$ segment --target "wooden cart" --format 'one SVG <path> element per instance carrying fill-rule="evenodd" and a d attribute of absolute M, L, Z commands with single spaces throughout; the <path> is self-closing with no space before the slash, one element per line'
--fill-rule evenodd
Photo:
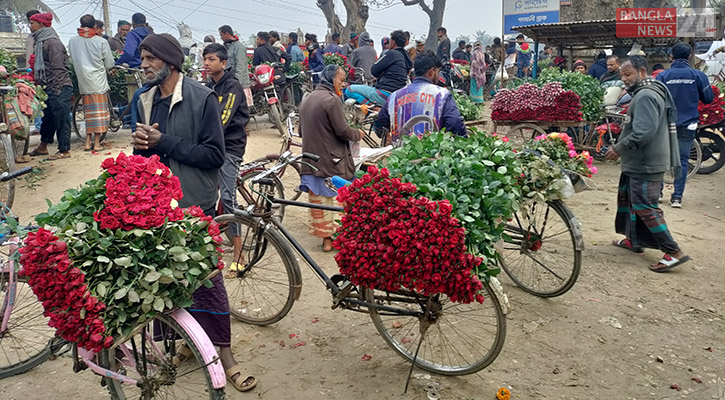
<path fill-rule="evenodd" d="M 580 127 L 588 125 L 590 123 L 583 121 L 519 121 L 499 120 L 497 121 L 493 121 L 493 131 L 496 132 L 499 126 L 504 126 L 509 127 L 507 136 L 511 139 L 525 141 L 544 134 L 549 133 L 545 130 L 554 128 L 558 131 L 562 132 L 566 132 L 567 128 Z"/>

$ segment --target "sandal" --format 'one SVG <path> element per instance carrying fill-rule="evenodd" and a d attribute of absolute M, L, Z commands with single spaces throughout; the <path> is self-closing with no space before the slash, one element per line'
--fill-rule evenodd
<path fill-rule="evenodd" d="M 56 160 L 70 158 L 71 156 L 70 152 L 63 153 L 59 152 L 58 152 L 46 158 L 49 160 Z"/>
<path fill-rule="evenodd" d="M 177 367 L 187 361 L 193 358 L 193 353 L 191 349 L 184 343 L 177 349 L 177 353 L 172 359 L 172 364 Z"/>
<path fill-rule="evenodd" d="M 32 161 L 32 158 L 27 154 L 23 154 L 25 155 L 18 156 L 15 158 L 15 162 L 18 163 L 26 163 Z"/>
<path fill-rule="evenodd" d="M 633 247 L 631 241 L 627 238 L 623 238 L 623 239 L 612 241 L 612 243 L 614 246 L 622 248 L 638 254 L 644 253 L 644 249 L 640 247 Z"/>
<path fill-rule="evenodd" d="M 690 260 L 690 256 L 685 256 L 680 259 L 677 259 L 668 254 L 664 254 L 661 260 L 656 264 L 651 265 L 649 268 L 651 271 L 660 273 L 669 271 L 670 270 Z"/>
<path fill-rule="evenodd" d="M 254 388 L 257 384 L 256 378 L 248 373 L 245 368 L 238 364 L 231 367 L 225 371 L 228 380 L 234 387 L 236 389 L 241 392 L 245 392 L 250 390 Z M 232 379 L 233 376 L 238 374 L 238 377 L 236 379 Z M 251 379 L 251 383 L 247 383 Z"/>
<path fill-rule="evenodd" d="M 33 150 L 28 154 L 32 157 L 47 155 L 50 153 L 46 150 L 47 151 L 39 151 L 37 148 Z"/>

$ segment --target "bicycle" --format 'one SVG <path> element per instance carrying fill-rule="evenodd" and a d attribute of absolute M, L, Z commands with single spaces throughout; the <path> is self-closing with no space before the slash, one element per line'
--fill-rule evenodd
<path fill-rule="evenodd" d="M 2 120 L 0 120 L 0 174 L 10 173 L 15 170 L 15 147 L 8 131 L 8 127 L 7 122 L 9 119 L 6 108 L 4 106 L 6 94 L 13 92 L 16 88 L 12 86 L 0 86 L 0 96 L 2 112 Z M 7 208 L 11 208 L 14 201 L 15 187 L 14 179 L 11 179 L 0 182 L 0 203 L 4 204 Z M 24 148 L 27 150 L 27 143 Z"/>
<path fill-rule="evenodd" d="M 352 98 L 345 101 L 343 107 L 346 121 L 349 126 L 358 127 L 364 131 L 365 135 L 363 138 L 363 142 L 371 148 L 381 147 L 385 145 L 384 140 L 379 139 L 375 133 L 374 125 L 377 119 L 379 113 L 380 107 L 373 105 L 363 105 L 359 104 Z"/>
<path fill-rule="evenodd" d="M 239 224 L 247 260 L 243 269 L 234 272 L 237 276 L 224 279 L 230 301 L 230 311 L 235 318 L 246 323 L 263 326 L 278 322 L 287 315 L 295 301 L 299 299 L 302 287 L 302 278 L 297 259 L 299 253 L 332 296 L 332 309 L 340 308 L 369 314 L 377 330 L 387 344 L 398 354 L 423 370 L 444 375 L 460 375 L 478 372 L 493 362 L 501 351 L 505 337 L 505 313 L 498 298 L 503 295 L 500 285 L 492 287 L 488 282 L 483 282 L 485 302 L 467 304 L 453 303 L 444 295 L 439 294 L 427 297 L 406 289 L 390 292 L 355 286 L 342 275 L 328 276 L 304 248 L 276 217 L 275 205 L 281 205 L 340 212 L 343 208 L 274 198 L 275 173 L 294 162 L 302 163 L 302 158 L 317 160 L 319 156 L 302 154 L 287 159 L 252 179 L 252 183 L 259 185 L 263 189 L 257 192 L 256 202 L 246 210 L 236 209 L 233 214 L 217 216 L 216 221 L 223 225 L 231 222 Z"/>
<path fill-rule="evenodd" d="M 717 125 L 707 125 L 698 127 L 696 135 L 696 139 L 700 145 L 702 152 L 702 158 L 701 165 L 697 173 L 700 174 L 710 174 L 719 170 L 725 163 L 725 158 L 722 157 L 722 153 L 725 148 L 725 140 L 722 135 L 723 122 Z"/>
<path fill-rule="evenodd" d="M 116 132 L 122 127 L 126 118 L 130 118 L 131 107 L 129 103 L 124 106 L 113 105 L 110 92 L 106 94 L 110 116 L 109 131 Z M 84 141 L 86 136 L 84 107 L 83 104 L 83 97 L 81 94 L 74 102 L 72 110 L 72 128 L 78 138 Z M 127 71 L 133 75 L 136 87 L 139 88 L 143 85 L 143 70 L 137 68 L 133 68 L 122 66 L 114 66 L 112 70 Z M 107 132 L 102 134 L 100 141 L 105 140 Z"/>

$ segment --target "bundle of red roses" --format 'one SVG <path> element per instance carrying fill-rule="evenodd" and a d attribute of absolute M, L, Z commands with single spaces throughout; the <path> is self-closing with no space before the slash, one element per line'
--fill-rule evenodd
<path fill-rule="evenodd" d="M 55 230 L 54 236 L 43 228 L 28 237 L 22 250 L 21 263 L 31 286 L 43 304 L 52 326 L 65 338 L 93 350 L 112 344 L 112 336 L 124 336 L 135 326 L 162 312 L 178 307 L 189 307 L 192 303 L 192 293 L 202 285 L 212 285 L 206 278 L 214 268 L 222 268 L 218 245 L 221 241 L 218 225 L 198 207 L 180 209 L 176 203 L 182 196 L 178 179 L 155 157 L 127 156 L 122 153 L 115 159 L 108 159 L 103 162 L 104 172 L 99 178 L 89 181 L 78 190 L 67 190 L 60 202 L 36 217 L 38 224 Z"/>
<path fill-rule="evenodd" d="M 413 183 L 403 183 L 397 178 L 390 178 L 388 170 L 369 167 L 368 173 L 348 186 L 340 189 L 337 199 L 344 204 L 345 213 L 333 245 L 340 251 L 335 257 L 341 272 L 355 284 L 363 287 L 393 291 L 402 287 L 416 291 L 426 296 L 442 293 L 450 297 L 452 301 L 467 303 L 474 301 L 483 302 L 484 298 L 479 292 L 483 285 L 471 271 L 481 263 L 481 259 L 467 252 L 465 245 L 465 231 L 458 220 L 451 215 L 451 204 L 447 201 L 432 201 L 424 197 L 417 198 L 413 196 L 417 189 Z"/>

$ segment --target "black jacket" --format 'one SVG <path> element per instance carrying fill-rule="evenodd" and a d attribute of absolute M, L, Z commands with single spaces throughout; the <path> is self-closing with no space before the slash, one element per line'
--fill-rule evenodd
<path fill-rule="evenodd" d="M 593 77 L 598 80 L 607 72 L 606 59 L 602 59 L 598 60 L 589 68 L 588 75 Z"/>
<path fill-rule="evenodd" d="M 287 52 L 277 49 L 267 43 L 263 45 L 258 47 L 254 51 L 253 60 L 252 64 L 255 66 L 262 64 L 266 62 L 273 63 L 280 62 L 280 59 L 284 59 L 284 73 L 288 70 L 291 63 L 291 56 Z"/>
<path fill-rule="evenodd" d="M 452 58 L 453 59 L 462 60 L 466 61 L 467 59 L 467 54 L 464 49 L 457 48 L 453 53 Z"/>
<path fill-rule="evenodd" d="M 250 113 L 242 86 L 235 75 L 236 71 L 232 69 L 227 69 L 224 74 L 218 82 L 214 82 L 212 78 L 206 85 L 215 92 L 220 102 L 221 114 L 221 119 L 224 131 L 224 141 L 226 152 L 234 155 L 238 157 L 243 157 L 245 151 L 247 139 L 246 126 L 250 118 Z"/>
<path fill-rule="evenodd" d="M 384 91 L 393 92 L 406 86 L 407 82 L 407 78 L 413 64 L 407 52 L 402 48 L 396 48 L 393 50 L 389 51 L 372 66 L 371 71 L 372 75 L 377 78 L 376 88 Z"/>
<path fill-rule="evenodd" d="M 439 43 L 436 54 L 438 59 L 442 62 L 449 61 L 451 57 L 451 44 L 450 40 L 446 37 Z"/>

